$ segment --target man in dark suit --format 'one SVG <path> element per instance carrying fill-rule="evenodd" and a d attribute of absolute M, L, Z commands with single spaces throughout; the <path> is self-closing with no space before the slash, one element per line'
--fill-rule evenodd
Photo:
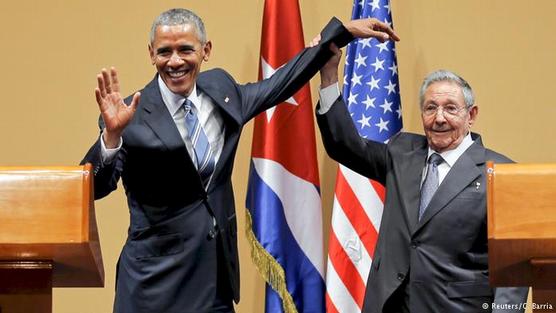
<path fill-rule="evenodd" d="M 130 211 L 130 224 L 127 240 L 118 261 L 114 311 L 136 313 L 234 312 L 232 301 L 239 302 L 239 269 L 236 236 L 236 217 L 231 179 L 234 157 L 242 127 L 255 115 L 287 99 L 313 76 L 332 54 L 328 45 L 332 42 L 342 47 L 354 37 L 376 37 L 381 40 L 398 39 L 388 26 L 373 19 L 351 21 L 344 24 L 333 18 L 322 32 L 322 44 L 302 51 L 267 80 L 243 85 L 236 83 L 230 75 L 221 69 L 200 72 L 202 62 L 209 60 L 212 44 L 207 40 L 202 20 L 189 10 L 175 9 L 162 13 L 152 24 L 149 53 L 158 73 L 144 89 L 122 101 L 116 69 L 102 70 L 95 93 L 101 113 L 100 125 L 101 135 L 82 161 L 93 163 L 95 178 L 95 199 L 100 199 L 114 190 L 120 177 L 123 181 Z"/>
<path fill-rule="evenodd" d="M 339 94 L 337 68 L 340 50 L 335 49 L 336 55 L 321 69 L 322 89 L 317 118 L 325 147 L 330 157 L 353 170 L 386 186 L 386 196 L 379 236 L 368 279 L 363 311 L 368 313 L 427 312 L 523 312 L 528 288 L 490 288 L 488 278 L 488 267 L 485 164 L 487 160 L 503 163 L 512 160 L 483 146 L 479 135 L 469 131 L 479 112 L 471 88 L 465 80 L 450 71 L 436 71 L 425 78 L 420 91 L 420 107 L 425 136 L 402 132 L 392 137 L 387 144 L 367 140 L 360 137 Z"/>

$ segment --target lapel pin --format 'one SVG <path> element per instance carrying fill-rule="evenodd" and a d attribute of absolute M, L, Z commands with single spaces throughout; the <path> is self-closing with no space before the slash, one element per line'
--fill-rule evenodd
<path fill-rule="evenodd" d="M 226 97 L 224 100 L 225 103 L 228 103 L 229 101 L 229 97 Z"/>
<path fill-rule="evenodd" d="M 479 190 L 481 183 L 480 182 L 476 182 L 476 190 Z"/>

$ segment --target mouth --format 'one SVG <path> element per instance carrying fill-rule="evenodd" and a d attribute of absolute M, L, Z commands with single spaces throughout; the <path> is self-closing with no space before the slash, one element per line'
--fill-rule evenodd
<path fill-rule="evenodd" d="M 183 78 L 188 74 L 189 74 L 190 70 L 184 69 L 180 69 L 182 70 L 178 70 L 166 71 L 167 76 L 173 80 L 179 80 Z"/>
<path fill-rule="evenodd" d="M 437 130 L 439 129 L 432 129 L 431 131 L 435 133 L 445 133 L 451 131 L 448 129 L 443 129 Z"/>

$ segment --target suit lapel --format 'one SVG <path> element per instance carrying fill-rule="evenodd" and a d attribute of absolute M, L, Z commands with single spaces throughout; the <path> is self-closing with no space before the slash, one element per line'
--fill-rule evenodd
<path fill-rule="evenodd" d="M 145 122 L 162 142 L 168 150 L 174 150 L 180 147 L 185 152 L 184 158 L 193 166 L 190 155 L 186 151 L 183 140 L 170 113 L 164 103 L 161 96 L 156 76 L 145 88 L 142 97 L 142 101 L 143 117 Z"/>
<path fill-rule="evenodd" d="M 224 142 L 221 154 L 215 167 L 213 176 L 209 187 L 209 191 L 214 186 L 214 182 L 218 180 L 218 174 L 222 172 L 222 167 L 225 166 L 231 155 L 235 150 L 237 146 L 236 142 L 242 126 L 242 120 L 238 110 L 241 106 L 240 98 L 234 90 L 229 90 L 223 82 L 208 71 L 200 74 L 197 81 L 197 87 L 206 95 L 211 99 L 221 114 L 224 126 Z"/>
<path fill-rule="evenodd" d="M 449 202 L 478 177 L 483 173 L 479 164 L 484 164 L 485 160 L 485 150 L 482 144 L 479 136 L 475 141 L 461 156 L 456 162 L 436 191 L 422 217 L 413 233 L 414 234 L 422 228 L 430 219 L 444 208 Z"/>
<path fill-rule="evenodd" d="M 396 171 L 398 174 L 397 180 L 400 187 L 401 198 L 404 206 L 409 231 L 411 232 L 417 223 L 418 215 L 418 208 L 420 197 L 420 182 L 427 154 L 427 150 L 426 139 L 422 142 L 418 143 L 410 152 L 401 154 L 400 156 L 401 160 L 392 162 L 394 165 L 399 164 L 399 169 Z"/>

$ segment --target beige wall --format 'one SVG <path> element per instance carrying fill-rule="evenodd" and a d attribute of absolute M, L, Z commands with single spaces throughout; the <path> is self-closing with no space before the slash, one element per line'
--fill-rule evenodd
<path fill-rule="evenodd" d="M 151 21 L 160 12 L 170 7 L 185 6 L 195 11 L 206 21 L 209 37 L 213 42 L 213 55 L 205 68 L 224 67 L 240 82 L 254 81 L 257 75 L 263 0 L 220 1 L 212 0 L 182 1 L 88 1 L 0 1 L 0 58 L 4 77 L 0 88 L 4 98 L 0 105 L 0 141 L 3 147 L 0 156 L 0 165 L 60 165 L 77 164 L 97 135 L 96 121 L 98 113 L 93 95 L 96 74 L 101 67 L 113 65 L 119 69 L 124 93 L 129 93 L 142 87 L 155 74 L 147 55 L 147 36 Z M 521 162 L 556 162 L 555 127 L 556 107 L 553 97 L 553 76 L 556 71 L 556 37 L 552 34 L 556 27 L 556 2 L 549 0 L 527 2 L 512 0 L 449 0 L 406 1 L 392 0 L 393 16 L 397 31 L 403 40 L 397 46 L 402 95 L 404 125 L 406 130 L 420 132 L 421 128 L 416 103 L 419 82 L 426 73 L 439 68 L 451 69 L 465 77 L 475 89 L 480 110 L 479 119 L 474 129 L 482 133 L 485 144 Z M 97 214 L 106 271 L 106 287 L 95 289 L 54 289 L 54 312 L 59 313 L 110 313 L 113 296 L 115 263 L 126 234 L 128 215 L 122 191 L 118 190 L 107 198 L 96 202 Z M 346 21 L 351 14 L 351 0 L 320 1 L 316 0 L 300 0 L 306 41 L 310 40 L 333 14 Z M 263 312 L 263 283 L 252 268 L 244 236 L 239 236 L 242 264 L 242 303 L 236 308 L 239 313 Z M 242 218 L 252 131 L 250 125 L 245 131 L 239 148 L 234 177 L 238 214 Z M 319 142 L 319 157 L 325 213 L 324 224 L 328 226 L 336 165 L 326 157 Z M 313 83 L 313 100 L 316 96 L 317 78 Z M 244 220 L 240 219 L 239 227 L 243 228 Z"/>

